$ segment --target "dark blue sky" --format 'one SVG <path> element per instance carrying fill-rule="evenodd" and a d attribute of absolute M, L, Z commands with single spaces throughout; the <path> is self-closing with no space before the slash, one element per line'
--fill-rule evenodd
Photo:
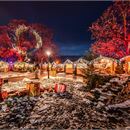
<path fill-rule="evenodd" d="M 108 1 L 93 1 L 71 2 L 67 1 L 65 2 L 61 1 L 55 2 L 48 1 L 48 2 L 43 1 L 35 2 L 24 2 L 26 1 L 21 2 L 17 1 L 18 2 L 0 2 L 0 24 L 2 25 L 6 24 L 12 19 L 24 19 L 28 21 L 28 22 L 45 24 L 46 25 L 54 30 L 54 39 L 56 43 L 59 47 L 60 52 L 58 52 L 62 55 L 82 55 L 84 54 L 86 50 L 88 50 L 92 42 L 91 39 L 91 34 L 88 30 L 88 29 L 92 22 L 94 22 L 102 13 L 112 2 Z"/>

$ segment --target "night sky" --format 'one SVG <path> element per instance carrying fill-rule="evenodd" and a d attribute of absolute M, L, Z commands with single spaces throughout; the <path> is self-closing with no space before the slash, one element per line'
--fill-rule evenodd
<path fill-rule="evenodd" d="M 88 30 L 88 29 L 92 22 L 94 22 L 112 2 L 108 1 L 93 1 L 71 2 L 67 1 L 65 2 L 61 1 L 55 2 L 48 1 L 48 2 L 43 1 L 35 2 L 24 2 L 26 1 L 21 2 L 17 1 L 18 2 L 0 2 L 0 24 L 2 25 L 6 24 L 12 19 L 24 19 L 31 23 L 39 23 L 47 25 L 49 28 L 53 29 L 54 33 L 54 39 L 59 48 L 60 52 L 58 53 L 61 55 L 82 55 L 84 54 L 86 50 L 88 50 L 92 42 L 91 39 L 91 34 Z"/>

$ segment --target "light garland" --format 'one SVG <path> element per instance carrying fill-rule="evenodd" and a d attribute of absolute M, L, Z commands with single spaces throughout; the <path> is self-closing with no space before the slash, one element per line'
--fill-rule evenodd
<path fill-rule="evenodd" d="M 19 53 L 23 55 L 27 54 L 26 53 L 26 52 L 20 49 L 17 44 L 19 40 L 21 34 L 29 30 L 31 28 L 24 25 L 19 25 L 17 29 L 15 30 L 16 40 L 17 40 L 16 43 L 16 47 L 13 48 L 16 49 L 18 52 Z M 38 49 L 42 46 L 42 39 L 40 35 L 37 33 L 39 32 L 37 32 L 33 29 L 31 29 L 30 32 L 32 32 L 32 33 L 35 37 L 36 40 L 36 44 L 35 48 Z"/>
<path fill-rule="evenodd" d="M 24 32 L 26 32 L 29 28 L 24 25 L 19 25 L 17 29 L 16 28 L 15 33 L 17 40 L 19 40 L 20 35 Z"/>
<path fill-rule="evenodd" d="M 42 39 L 38 33 L 34 30 L 32 30 L 32 34 L 35 36 L 37 44 L 36 43 L 36 48 L 40 48 L 42 45 Z"/>

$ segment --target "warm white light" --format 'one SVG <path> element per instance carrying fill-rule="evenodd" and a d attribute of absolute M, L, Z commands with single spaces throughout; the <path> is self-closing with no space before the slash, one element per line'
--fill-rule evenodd
<path fill-rule="evenodd" d="M 49 57 L 51 54 L 51 52 L 50 51 L 46 51 L 46 53 Z"/>

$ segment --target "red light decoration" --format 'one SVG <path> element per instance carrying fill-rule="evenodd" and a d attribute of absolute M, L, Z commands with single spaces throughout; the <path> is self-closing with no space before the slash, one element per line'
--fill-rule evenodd
<path fill-rule="evenodd" d="M 92 34 L 93 41 L 94 40 L 95 40 L 93 44 L 92 45 L 92 51 L 97 54 L 119 59 L 125 56 L 130 54 L 129 50 L 130 48 L 129 41 L 130 37 L 129 32 L 130 32 L 129 15 L 130 14 L 129 12 L 130 8 L 129 3 L 128 1 L 116 1 L 103 12 L 102 16 L 101 16 L 93 23 L 92 24 L 90 28 L 89 28 Z"/>
<path fill-rule="evenodd" d="M 39 24 L 27 23 L 27 21 L 23 20 L 11 20 L 8 25 L 2 26 L 0 26 L 0 59 L 7 61 L 13 58 L 13 62 L 18 61 L 24 61 L 26 57 L 30 56 L 33 60 L 38 61 L 40 62 L 41 60 L 46 58 L 45 54 L 43 52 L 49 47 L 52 51 L 53 49 L 53 54 L 55 54 L 56 47 L 53 41 L 53 34 L 51 30 L 44 25 Z"/>

